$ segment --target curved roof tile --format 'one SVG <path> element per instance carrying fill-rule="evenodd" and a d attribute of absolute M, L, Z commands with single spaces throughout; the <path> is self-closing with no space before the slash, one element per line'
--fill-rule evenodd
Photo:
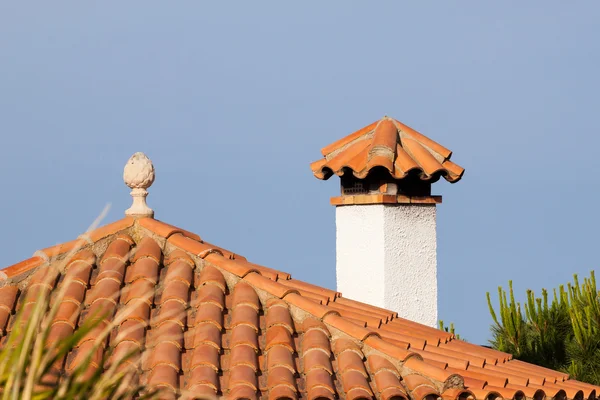
<path fill-rule="evenodd" d="M 141 381 L 165 389 L 170 399 L 178 396 L 268 399 L 363 398 L 421 400 L 425 399 L 476 400 L 547 398 L 581 400 L 596 399 L 599 387 L 573 380 L 566 374 L 512 359 L 511 355 L 458 340 L 451 334 L 398 317 L 397 313 L 345 298 L 335 291 L 292 279 L 289 274 L 249 262 L 245 258 L 202 241 L 199 236 L 156 220 L 141 219 L 120 221 L 87 234 L 96 241 L 81 241 L 77 246 L 58 246 L 43 263 L 28 263 L 4 269 L 0 284 L 0 347 L 16 322 L 14 311 L 30 312 L 39 292 L 55 293 L 65 285 L 65 297 L 51 323 L 50 342 L 73 334 L 81 322 L 96 311 L 109 311 L 100 328 L 114 325 L 110 338 L 93 353 L 93 364 L 88 373 L 101 368 L 103 355 L 110 353 L 109 364 L 121 355 L 131 353 Z M 56 380 L 73 370 L 92 349 L 96 330 L 81 338 L 75 351 L 63 359 L 61 370 L 51 370 Z M 124 305 L 137 305 L 125 313 Z"/>
<path fill-rule="evenodd" d="M 411 174 L 416 174 L 421 180 L 435 182 L 442 176 L 448 181 L 454 183 L 461 179 L 465 169 L 450 161 L 452 152 L 441 145 L 398 121 L 387 116 L 322 149 L 324 158 L 311 164 L 311 169 L 317 178 L 326 180 L 334 174 L 341 176 L 350 172 L 359 179 L 363 179 L 375 168 L 385 168 L 394 179 L 402 179 Z"/>

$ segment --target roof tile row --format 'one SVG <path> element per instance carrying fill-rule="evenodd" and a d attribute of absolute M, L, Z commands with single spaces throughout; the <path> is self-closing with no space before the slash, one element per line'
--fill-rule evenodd
<path fill-rule="evenodd" d="M 293 279 L 288 274 L 247 262 L 244 258 L 202 241 L 199 237 L 156 220 L 141 219 L 137 222 L 112 224 L 112 234 L 105 226 L 100 233 L 87 234 L 107 242 L 108 247 L 86 242 L 82 249 L 72 248 L 66 251 L 74 254 L 66 260 L 64 253 L 51 253 L 47 262 L 14 269 L 0 285 L 0 329 L 4 338 L 15 323 L 14 310 L 29 313 L 38 296 L 51 291 L 65 292 L 52 324 L 51 341 L 71 334 L 85 320 L 100 312 L 118 315 L 115 331 L 99 347 L 95 342 L 98 332 L 90 332 L 53 372 L 54 381 L 74 368 L 90 353 L 94 362 L 88 373 L 102 367 L 103 354 L 112 349 L 108 364 L 133 351 L 137 356 L 127 361 L 138 369 L 140 382 L 165 388 L 165 398 L 223 395 L 230 398 L 366 398 L 422 400 L 426 398 L 465 399 L 470 396 L 481 399 L 530 397 L 542 400 L 539 396 L 574 399 L 595 398 L 597 388 L 571 379 L 565 374 L 513 360 L 510 355 L 457 340 L 454 335 L 399 318 L 396 313 L 344 298 L 337 292 Z M 112 326 L 106 320 L 96 329 L 100 330 Z"/>

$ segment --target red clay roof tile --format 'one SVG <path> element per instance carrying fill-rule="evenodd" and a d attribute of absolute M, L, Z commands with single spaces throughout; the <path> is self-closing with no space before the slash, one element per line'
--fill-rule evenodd
<path fill-rule="evenodd" d="M 442 397 L 443 399 L 452 400 L 461 400 L 474 399 L 474 394 L 469 390 L 457 388 L 451 388 L 446 390 L 442 393 Z"/>
<path fill-rule="evenodd" d="M 72 241 L 60 244 L 40 250 L 40 252 L 44 253 L 46 258 L 50 259 L 57 256 L 71 251 L 75 252 L 87 245 L 89 243 L 83 239 L 77 239 Z"/>
<path fill-rule="evenodd" d="M 506 371 L 506 370 L 493 365 L 487 365 L 482 369 L 474 367 L 469 367 L 470 370 L 476 371 L 480 371 L 482 370 L 488 373 L 496 374 L 499 376 L 504 376 L 508 379 L 508 383 L 516 385 L 526 386 L 530 383 L 531 376 L 524 374 L 516 374 L 511 371 Z"/>
<path fill-rule="evenodd" d="M 295 364 L 293 358 L 294 351 L 290 350 L 290 346 L 273 346 L 266 352 L 267 356 L 267 370 L 277 367 L 284 367 L 288 369 L 293 372 L 295 371 Z"/>
<path fill-rule="evenodd" d="M 230 348 L 243 345 L 252 347 L 254 350 L 258 351 L 259 347 L 257 332 L 252 327 L 245 325 L 238 325 L 231 330 L 230 344 Z"/>
<path fill-rule="evenodd" d="M 334 174 L 340 176 L 350 172 L 359 179 L 365 178 L 373 168 L 380 167 L 387 169 L 392 177 L 396 179 L 403 179 L 410 173 L 417 173 L 422 180 L 435 181 L 441 176 L 450 182 L 456 182 L 461 179 L 464 169 L 449 161 L 452 153 L 446 148 L 398 121 L 388 117 L 384 118 L 324 148 L 322 152 L 325 158 L 310 164 L 315 176 L 320 179 L 327 179 Z"/>
<path fill-rule="evenodd" d="M 114 341 L 118 344 L 124 342 L 129 342 L 134 344 L 139 347 L 143 345 L 145 341 L 145 332 L 144 330 L 146 325 L 142 322 L 134 320 L 125 320 L 120 324 L 118 333 Z"/>
<path fill-rule="evenodd" d="M 573 387 L 554 384 L 548 383 L 544 383 L 543 387 L 546 393 L 554 393 L 553 397 L 558 397 L 558 392 L 563 392 L 569 398 L 574 398 L 583 399 L 584 394 L 582 389 L 577 388 L 573 388 Z"/>
<path fill-rule="evenodd" d="M 382 319 L 379 317 L 367 314 L 366 312 L 362 312 L 357 310 L 354 310 L 350 307 L 336 304 L 335 302 L 328 304 L 328 307 L 339 312 L 342 317 L 346 317 L 361 321 L 365 323 L 370 328 L 379 328 L 382 323 Z"/>
<path fill-rule="evenodd" d="M 4 334 L 7 327 L 9 318 L 14 308 L 15 303 L 18 292 L 18 286 L 5 286 L 0 289 L 0 337 Z"/>
<path fill-rule="evenodd" d="M 249 263 L 253 268 L 263 276 L 268 278 L 274 281 L 285 282 L 290 278 L 290 274 L 285 272 L 253 263 Z M 241 259 L 237 261 L 242 261 Z"/>
<path fill-rule="evenodd" d="M 260 302 L 258 296 L 252 287 L 245 282 L 241 282 L 234 287 L 233 293 L 232 306 L 234 310 L 237 306 L 244 305 L 249 306 L 255 310 L 258 311 L 260 307 Z"/>
<path fill-rule="evenodd" d="M 194 303 L 195 307 L 201 308 L 198 311 L 203 318 L 206 318 L 206 316 L 212 316 L 214 311 L 210 311 L 212 308 L 217 307 L 220 313 L 224 309 L 225 305 L 225 294 L 221 288 L 215 285 L 204 285 L 199 288 L 197 292 L 197 296 Z M 203 306 L 207 306 L 208 311 L 204 311 Z M 199 320 L 200 316 L 197 316 L 197 320 Z"/>
<path fill-rule="evenodd" d="M 179 383 L 178 373 L 177 369 L 172 367 L 168 365 L 162 364 L 163 365 L 158 365 L 150 371 L 149 378 L 148 380 L 149 384 L 158 387 L 167 388 L 174 391 L 178 388 L 178 381 Z"/>
<path fill-rule="evenodd" d="M 229 368 L 233 368 L 240 365 L 246 366 L 252 368 L 255 375 L 258 368 L 258 362 L 257 351 L 254 347 L 242 344 L 232 347 L 229 360 Z"/>
<path fill-rule="evenodd" d="M 229 395 L 226 397 L 234 400 L 252 400 L 257 399 L 256 390 L 253 386 L 249 385 L 241 384 L 242 385 L 233 386 L 233 388 L 229 391 Z M 231 388 L 231 383 L 229 383 L 229 384 Z"/>
<path fill-rule="evenodd" d="M 212 264 L 225 270 L 239 277 L 244 277 L 252 272 L 260 273 L 257 268 L 249 263 L 242 260 L 231 260 L 226 258 L 219 254 L 213 253 L 207 255 L 204 259 Z"/>
<path fill-rule="evenodd" d="M 194 348 L 203 344 L 211 345 L 217 349 L 220 349 L 222 344 L 221 329 L 212 323 L 203 322 L 194 327 L 194 337 L 193 341 L 194 345 Z"/>
<path fill-rule="evenodd" d="M 593 386 L 588 384 L 580 385 L 578 385 L 582 383 L 574 380 L 569 380 L 562 383 L 560 384 L 566 388 L 574 388 L 582 390 L 584 398 L 588 399 L 591 398 L 595 398 L 596 396 L 596 390 Z M 568 395 L 568 390 L 567 393 Z"/>
<path fill-rule="evenodd" d="M 396 369 L 392 363 L 386 358 L 381 355 L 373 354 L 368 357 L 368 361 L 367 365 L 372 374 L 376 374 L 384 369 L 393 373 L 397 376 L 399 375 Z"/>
<path fill-rule="evenodd" d="M 510 399 L 521 400 L 525 398 L 525 395 L 522 390 L 517 389 L 508 387 L 509 386 L 502 388 L 489 385 L 484 389 L 489 393 L 499 393 L 502 397 L 506 399 Z M 474 392 L 475 394 L 475 389 Z"/>
<path fill-rule="evenodd" d="M 341 373 L 341 380 L 343 389 L 348 399 L 357 399 L 372 398 L 373 394 L 370 388 L 369 384 L 363 374 L 355 370 L 349 370 Z"/>
<path fill-rule="evenodd" d="M 408 399 L 408 395 L 401 389 L 400 388 L 392 387 L 393 388 L 388 388 L 383 390 L 380 394 L 381 399 L 384 400 L 401 400 Z"/>
<path fill-rule="evenodd" d="M 287 368 L 283 367 L 275 367 L 268 370 L 267 382 L 267 386 L 269 390 L 271 390 L 281 386 L 284 386 L 296 392 L 296 380 L 294 376 L 294 373 Z"/>
<path fill-rule="evenodd" d="M 375 315 L 379 316 L 383 319 L 387 319 L 387 321 L 391 321 L 392 319 L 397 317 L 397 312 L 393 312 L 389 310 L 381 309 L 381 308 L 369 305 L 353 300 L 345 298 L 339 293 L 335 300 L 334 300 L 337 306 L 342 306 L 349 307 L 349 309 L 357 310 L 357 312 L 362 312 L 371 315 Z"/>
<path fill-rule="evenodd" d="M 144 279 L 139 279 L 128 285 L 123 288 L 121 296 L 121 304 L 127 304 L 133 300 L 137 300 L 142 301 L 148 305 L 148 306 L 152 306 L 154 287 L 155 283 L 151 281 Z"/>
<path fill-rule="evenodd" d="M 139 218 L 138 221 L 139 225 L 153 232 L 158 235 L 163 237 L 167 239 L 171 236 L 178 233 L 197 241 L 201 240 L 200 236 L 190 232 L 155 219 L 153 218 Z"/>
<path fill-rule="evenodd" d="M 411 357 L 405 361 L 404 366 L 422 374 L 432 379 L 436 380 L 440 382 L 445 383 L 452 379 L 457 379 L 463 381 L 459 374 L 454 374 L 446 369 L 439 368 L 427 362 L 423 358 L 423 361 L 415 357 Z"/>
<path fill-rule="evenodd" d="M 122 231 L 134 225 L 135 219 L 131 217 L 125 217 L 125 218 L 104 226 L 98 228 L 88 232 L 81 236 L 88 238 L 91 242 L 95 242 L 99 240 L 107 237 Z"/>
<path fill-rule="evenodd" d="M 164 259 L 158 242 L 130 227 L 134 222 L 126 221 L 97 232 L 108 246 L 97 262 L 95 254 L 87 247 L 70 257 L 61 270 L 51 258 L 50 265 L 44 265 L 43 256 L 24 262 L 0 289 L 0 328 L 10 329 L 12 311 L 17 302 L 18 286 L 23 288 L 25 295 L 15 308 L 28 312 L 35 304 L 36 296 L 61 289 L 66 294 L 52 323 L 51 341 L 70 335 L 81 322 L 101 311 L 108 312 L 109 317 L 102 320 L 98 328 L 84 336 L 64 365 L 68 370 L 79 364 L 87 354 L 92 354 L 94 362 L 88 373 L 99 367 L 104 353 L 112 349 L 109 364 L 132 350 L 137 355 L 128 362 L 137 364 L 142 382 L 167 387 L 173 397 L 183 388 L 193 395 L 225 396 L 231 398 L 337 398 L 422 399 L 430 395 L 447 399 L 467 400 L 469 396 L 492 400 L 494 396 L 515 397 L 565 394 L 567 398 L 596 397 L 597 388 L 570 379 L 564 374 L 512 360 L 510 355 L 459 341 L 450 334 L 399 318 L 396 313 L 344 298 L 334 291 L 291 279 L 288 274 L 248 262 L 243 258 L 203 242 L 193 235 L 174 227 L 144 222 L 156 235 L 169 237 L 168 255 Z M 110 319 L 116 313 L 114 334 L 99 344 L 94 339 L 114 322 Z M 386 152 L 390 145 L 383 136 L 376 151 Z M 59 380 L 62 363 L 58 363 L 49 379 Z M 123 233 L 135 232 L 137 243 Z M 201 253 L 204 258 L 196 264 L 193 257 Z M 118 311 L 126 305 L 131 305 L 126 312 Z"/>
<path fill-rule="evenodd" d="M 237 386 L 247 386 L 253 389 L 254 393 L 258 388 L 258 382 L 255 369 L 251 366 L 246 365 L 242 364 L 238 364 L 231 367 L 229 378 L 228 386 L 233 389 Z"/>
<path fill-rule="evenodd" d="M 509 390 L 518 391 L 524 393 L 526 397 L 531 398 L 537 400 L 542 400 L 546 398 L 546 394 L 543 389 L 537 387 L 533 387 L 530 385 L 526 387 L 515 385 L 508 383 L 505 388 Z M 500 391 L 500 387 L 496 390 Z"/>
<path fill-rule="evenodd" d="M 303 356 L 310 352 L 317 351 L 325 354 L 330 357 L 331 353 L 330 343 L 328 335 L 324 333 L 321 329 L 310 329 L 303 334 L 302 341 L 302 352 Z"/>
<path fill-rule="evenodd" d="M 379 121 L 377 121 L 345 137 L 340 139 L 333 143 L 329 145 L 324 147 L 321 151 L 322 155 L 324 156 L 332 152 L 337 149 L 346 145 L 357 139 L 363 135 L 373 130 L 377 125 Z"/>
<path fill-rule="evenodd" d="M 240 304 L 235 306 L 234 306 L 229 327 L 232 329 L 239 325 L 243 325 L 251 327 L 257 333 L 259 329 L 259 319 L 258 315 L 257 310 L 250 306 L 246 304 Z"/>
<path fill-rule="evenodd" d="M 314 369 L 322 369 L 326 370 L 329 374 L 333 374 L 333 369 L 330 360 L 330 356 L 323 351 L 313 348 L 303 353 L 303 357 L 304 373 L 307 373 Z"/>
<path fill-rule="evenodd" d="M 220 288 L 223 293 L 226 288 L 226 283 L 224 278 L 221 272 L 220 272 L 214 267 L 210 265 L 206 265 L 202 270 L 200 274 L 198 282 L 197 287 L 200 287 L 204 285 L 215 285 Z"/>
<path fill-rule="evenodd" d="M 9 313 L 13 311 L 16 298 L 18 291 L 18 286 L 5 286 L 0 288 L 0 309 L 6 309 Z"/>
<path fill-rule="evenodd" d="M 437 347 L 431 346 L 426 346 L 425 349 L 427 350 L 420 350 L 413 348 L 411 348 L 412 351 L 422 356 L 423 360 L 432 360 L 446 363 L 450 367 L 451 367 L 463 370 L 467 369 L 470 364 L 470 360 L 453 355 L 443 354 L 439 352 L 431 351 L 427 351 L 430 350 L 437 349 Z"/>
<path fill-rule="evenodd" d="M 349 321 L 345 318 L 338 315 L 328 314 L 323 319 L 327 324 L 361 341 L 363 341 L 367 338 L 371 336 L 379 336 L 376 332 L 370 329 L 365 328 L 354 323 Z"/>
<path fill-rule="evenodd" d="M 6 268 L 2 270 L 3 276 L 6 278 L 11 278 L 34 269 L 46 263 L 46 262 L 43 258 L 38 256 L 35 256 L 28 259 L 22 261 Z M 2 280 L 2 276 L 0 276 L 0 281 Z"/>
<path fill-rule="evenodd" d="M 167 241 L 171 244 L 202 258 L 206 257 L 210 254 L 218 254 L 224 257 L 224 258 L 232 260 L 245 261 L 245 258 L 241 256 L 229 251 L 201 240 L 194 240 L 193 238 L 176 233 L 169 237 Z"/>
<path fill-rule="evenodd" d="M 191 360 L 190 369 L 193 369 L 199 366 L 207 366 L 213 369 L 218 372 L 220 368 L 220 361 L 219 350 L 212 346 L 207 344 L 202 344 L 192 349 L 192 356 Z"/>
<path fill-rule="evenodd" d="M 408 396 L 404 388 L 401 384 L 398 375 L 389 370 L 385 369 L 386 370 L 380 370 L 374 374 L 375 389 L 378 394 L 383 397 L 388 397 L 397 396 L 402 397 L 406 399 Z M 385 392 L 386 396 L 383 396 Z"/>
<path fill-rule="evenodd" d="M 298 280 L 294 279 L 287 280 L 279 280 L 279 283 L 288 287 L 298 289 L 301 294 L 310 293 L 319 296 L 319 298 L 325 298 L 329 301 L 333 301 L 336 297 L 340 296 L 338 292 L 315 285 Z"/>
<path fill-rule="evenodd" d="M 267 302 L 266 323 L 266 328 L 268 329 L 274 326 L 281 326 L 288 330 L 292 335 L 294 332 L 294 324 L 289 311 L 287 304 L 283 301 L 272 299 Z"/>
<path fill-rule="evenodd" d="M 439 394 L 435 386 L 435 384 L 428 379 L 420 375 L 415 374 L 404 375 L 403 380 L 404 382 L 411 393 L 411 397 L 417 400 L 421 400 L 425 398 L 430 395 L 439 396 Z"/>
<path fill-rule="evenodd" d="M 338 363 L 338 372 L 343 374 L 348 371 L 355 371 L 361 374 L 366 379 L 368 375 L 364 367 L 363 361 L 363 357 L 354 352 L 348 351 L 336 355 Z"/>
<path fill-rule="evenodd" d="M 381 352 L 399 360 L 403 361 L 411 357 L 416 355 L 416 353 L 406 350 L 398 346 L 389 343 L 378 337 L 374 336 L 368 336 L 364 341 L 367 345 Z"/>
<path fill-rule="evenodd" d="M 486 364 L 491 364 L 493 365 L 499 362 L 505 362 L 511 359 L 511 354 L 504 353 L 494 350 L 475 345 L 459 340 L 453 340 L 444 345 L 449 349 L 464 354 L 477 356 L 485 358 Z"/>
<path fill-rule="evenodd" d="M 473 371 L 471 366 L 468 370 L 456 369 L 449 367 L 446 369 L 450 372 L 461 375 L 465 380 L 465 385 L 467 382 L 467 378 L 476 379 L 487 383 L 494 386 L 504 387 L 508 382 L 508 378 L 503 376 L 499 376 L 489 373 Z M 471 384 L 466 386 L 471 387 Z"/>
<path fill-rule="evenodd" d="M 397 336 L 399 340 L 409 341 L 409 343 L 417 348 L 423 349 L 426 343 L 435 346 L 446 343 L 446 340 L 442 341 L 438 335 L 416 331 L 408 327 L 402 327 L 396 326 L 391 323 L 386 324 L 382 324 L 379 329 L 382 335 L 393 334 L 400 336 Z M 416 342 L 412 339 L 416 339 Z"/>
<path fill-rule="evenodd" d="M 287 348 L 291 351 L 295 351 L 292 335 L 289 330 L 282 326 L 273 326 L 268 328 L 266 332 L 266 341 L 265 350 L 267 351 L 276 346 L 282 346 Z"/>
<path fill-rule="evenodd" d="M 306 386 L 308 390 L 308 397 L 313 398 L 317 397 L 314 393 L 315 389 L 324 389 L 332 395 L 335 395 L 335 390 L 333 384 L 331 375 L 326 369 L 318 368 L 314 368 L 306 373 Z"/>
<path fill-rule="evenodd" d="M 291 293 L 297 293 L 296 289 L 289 288 L 279 283 L 264 277 L 257 272 L 251 272 L 245 277 L 245 281 L 253 285 L 255 288 L 260 289 L 277 297 L 282 298 Z"/>
<path fill-rule="evenodd" d="M 274 387 L 269 391 L 268 396 L 268 400 L 279 400 L 288 399 L 292 400 L 298 398 L 297 391 L 287 386 L 283 385 L 279 385 Z"/>
<path fill-rule="evenodd" d="M 295 292 L 303 297 L 312 301 L 318 304 L 325 305 L 327 305 L 329 302 L 328 298 L 314 293 L 305 291 L 301 289 L 295 289 Z M 290 286 L 285 286 L 288 287 Z"/>
<path fill-rule="evenodd" d="M 393 341 L 396 343 L 402 343 L 402 347 L 407 349 L 409 348 L 423 350 L 428 342 L 421 338 L 417 338 L 413 336 L 404 335 L 393 332 L 387 331 L 383 329 L 379 329 L 378 332 L 381 337 L 389 341 Z M 435 344 L 437 346 L 439 343 L 439 339 Z"/>
<path fill-rule="evenodd" d="M 496 400 L 500 400 L 504 397 L 498 392 L 489 389 L 490 387 L 491 386 L 487 386 L 487 387 L 483 389 L 471 388 L 469 389 L 476 399 Z"/>

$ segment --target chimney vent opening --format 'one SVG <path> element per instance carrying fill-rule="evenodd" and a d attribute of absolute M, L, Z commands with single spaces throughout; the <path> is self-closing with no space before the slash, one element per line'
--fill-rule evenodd
<path fill-rule="evenodd" d="M 341 196 L 348 196 L 376 194 L 396 195 L 419 196 L 431 196 L 431 183 L 423 181 L 416 176 L 408 176 L 403 179 L 398 180 L 393 178 L 387 171 L 375 170 L 370 173 L 366 178 L 362 179 L 357 178 L 351 173 L 347 173 L 342 176 L 340 181 L 341 187 Z"/>

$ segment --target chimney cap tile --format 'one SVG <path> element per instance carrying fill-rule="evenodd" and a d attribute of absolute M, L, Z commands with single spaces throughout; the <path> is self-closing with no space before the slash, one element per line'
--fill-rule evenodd
<path fill-rule="evenodd" d="M 385 168 L 394 179 L 400 180 L 415 174 L 423 181 L 434 182 L 443 176 L 446 180 L 452 183 L 458 182 L 464 174 L 464 168 L 450 161 L 451 151 L 438 143 L 395 119 L 387 116 L 321 149 L 324 158 L 311 163 L 311 168 L 314 174 L 318 179 L 327 180 L 334 174 L 340 177 L 351 172 L 357 179 L 365 179 L 374 168 Z"/>

